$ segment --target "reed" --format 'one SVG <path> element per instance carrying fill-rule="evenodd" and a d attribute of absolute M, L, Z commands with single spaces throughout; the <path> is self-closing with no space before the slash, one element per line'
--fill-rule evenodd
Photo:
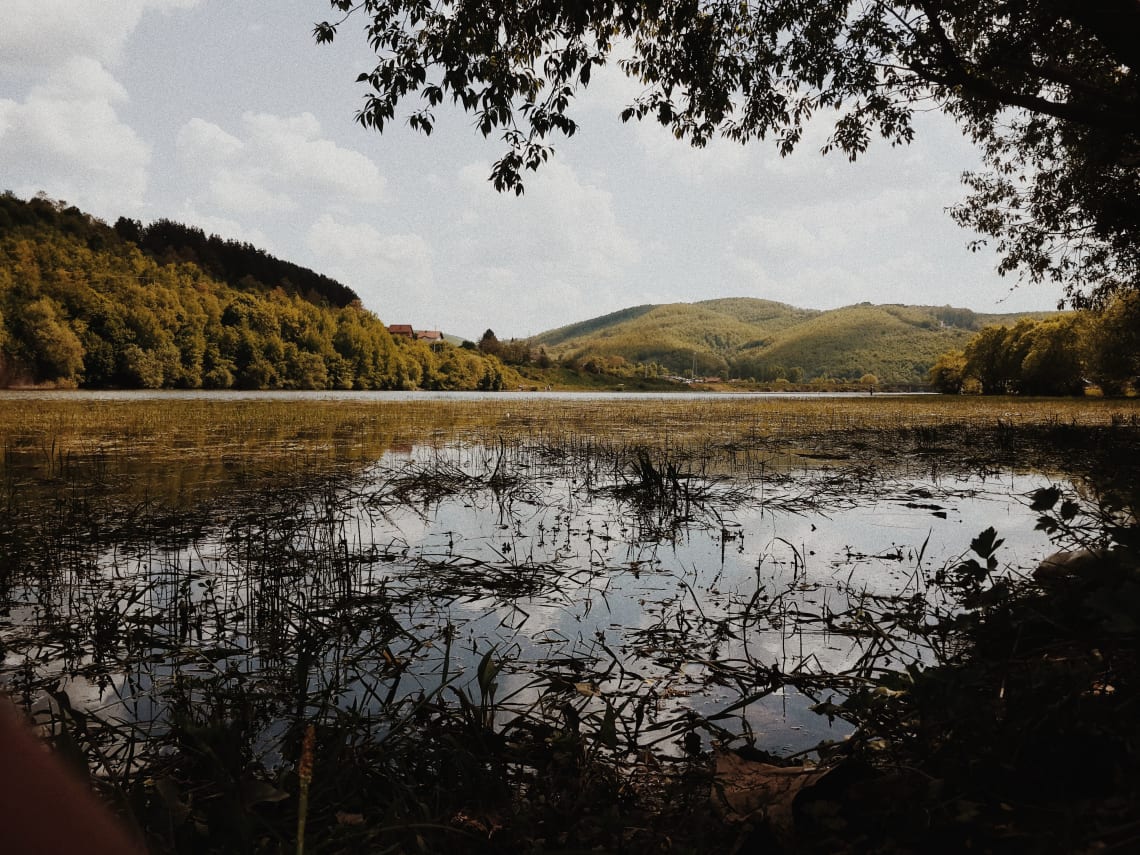
<path fill-rule="evenodd" d="M 0 407 L 0 442 L 7 448 L 38 451 L 46 455 L 122 449 L 137 454 L 167 455 L 198 450 L 310 447 L 358 455 L 385 444 L 447 442 L 475 435 L 557 439 L 586 434 L 642 444 L 742 443 L 757 439 L 793 440 L 846 431 L 916 431 L 947 428 L 990 429 L 1135 427 L 1140 421 L 1140 400 L 984 398 L 933 396 L 792 399 L 756 397 L 567 400 L 501 395 L 475 400 L 341 400 L 320 398 L 253 399 L 181 398 L 110 400 L 84 398 L 45 399 L 6 393 Z"/>
<path fill-rule="evenodd" d="M 908 690 L 918 669 L 954 661 L 963 648 L 957 621 L 1004 578 L 993 537 L 937 574 L 926 541 L 868 556 L 837 556 L 823 573 L 812 544 L 778 537 L 759 549 L 735 519 L 740 513 L 826 515 L 860 503 L 897 502 L 904 479 L 1056 470 L 1092 492 L 1112 473 L 1133 481 L 1140 435 L 1132 402 L 983 401 L 931 398 L 778 401 L 748 398 L 561 401 L 504 396 L 472 401 L 185 400 L 77 403 L 9 398 L 0 410 L 5 515 L 0 521 L 0 627 L 7 687 L 161 851 L 520 851 L 569 846 L 651 852 L 672 844 L 734 846 L 736 832 L 707 814 L 711 745 L 756 747 L 755 711 L 795 703 L 894 740 L 907 724 L 887 717 L 882 700 Z M 723 578 L 730 556 L 747 551 L 756 565 L 737 588 Z M 873 590 L 855 572 L 872 560 L 889 582 Z M 640 591 L 636 611 L 621 612 L 622 591 Z M 531 633 L 538 612 L 567 617 Z M 678 560 L 695 541 L 708 545 L 699 559 Z M 839 668 L 826 659 L 839 646 L 852 652 Z M 817 760 L 844 750 L 837 744 L 814 750 Z"/>

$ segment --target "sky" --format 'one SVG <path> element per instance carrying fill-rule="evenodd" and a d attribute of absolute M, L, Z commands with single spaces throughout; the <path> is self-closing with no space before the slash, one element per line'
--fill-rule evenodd
<path fill-rule="evenodd" d="M 354 121 L 366 90 L 355 78 L 374 66 L 359 24 L 350 21 L 332 45 L 315 45 L 312 25 L 333 16 L 323 0 L 4 0 L 0 4 L 0 188 L 26 198 L 42 191 L 112 223 L 121 215 L 148 222 L 167 217 L 262 249 L 348 284 L 380 319 L 477 339 L 488 328 L 502 338 L 523 337 L 635 305 L 745 296 L 823 310 L 861 302 L 954 305 L 986 313 L 1055 309 L 1060 290 L 997 276 L 994 252 L 967 248 L 975 235 L 956 226 L 945 210 L 966 195 L 959 175 L 980 165 L 975 148 L 938 112 L 918 116 L 916 143 L 896 149 L 881 141 L 853 165 L 843 155 L 819 155 L 828 127 L 813 124 L 796 154 L 782 159 L 771 144 L 721 142 L 695 150 L 652 122 L 621 124 L 618 114 L 641 90 L 614 68 L 595 73 L 574 114 L 581 127 L 575 138 L 555 141 L 555 156 L 536 175 L 528 174 L 523 197 L 496 193 L 487 178 L 504 145 L 477 133 L 470 116 L 440 107 L 435 132 L 427 138 L 398 121 L 381 135 Z"/>

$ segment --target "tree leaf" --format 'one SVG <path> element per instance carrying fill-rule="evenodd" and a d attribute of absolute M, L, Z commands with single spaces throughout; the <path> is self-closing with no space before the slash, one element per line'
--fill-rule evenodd
<path fill-rule="evenodd" d="M 989 559 L 1004 542 L 1004 539 L 997 538 L 997 533 L 995 528 L 991 526 L 982 532 L 971 541 L 971 548 L 973 552 L 983 559 Z"/>
<path fill-rule="evenodd" d="M 1032 501 L 1030 506 L 1033 511 L 1042 512 L 1052 509 L 1061 496 L 1061 490 L 1055 486 L 1037 489 L 1032 495 Z"/>

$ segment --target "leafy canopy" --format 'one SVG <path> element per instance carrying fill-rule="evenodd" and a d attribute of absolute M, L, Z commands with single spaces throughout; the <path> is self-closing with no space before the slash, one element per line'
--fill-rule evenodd
<path fill-rule="evenodd" d="M 987 394 L 1082 395 L 1091 384 L 1107 395 L 1127 395 L 1140 391 L 1140 332 L 1134 319 L 1140 316 L 1140 293 L 1130 292 L 1120 295 L 1102 313 L 1076 312 L 1044 318 L 1023 318 L 1011 327 L 994 325 L 983 328 L 962 349 L 943 353 L 929 371 L 930 382 L 937 391 L 953 394 L 968 392 Z"/>
<path fill-rule="evenodd" d="M 912 111 L 936 106 L 954 115 L 981 146 L 992 171 L 967 177 L 974 194 L 954 212 L 961 222 L 998 241 L 1003 270 L 1062 281 L 1072 302 L 1099 303 L 1114 291 L 1140 286 L 1140 260 L 1134 236 L 1140 232 L 1140 97 L 1136 71 L 1140 50 L 1140 4 L 1133 0 L 1051 0 L 880 2 L 871 0 L 329 0 L 338 18 L 315 25 L 317 42 L 331 42 L 345 22 L 358 15 L 378 64 L 358 78 L 369 87 L 358 121 L 380 131 L 396 118 L 399 103 L 412 100 L 407 122 L 430 135 L 436 107 L 448 100 L 473 115 L 482 135 L 500 134 L 507 148 L 490 175 L 496 189 L 523 192 L 522 172 L 537 169 L 550 155 L 550 137 L 576 133 L 572 102 L 598 67 L 614 62 L 645 89 L 622 113 L 622 120 L 652 118 L 698 147 L 718 134 L 740 142 L 770 138 L 785 155 L 801 141 L 806 121 L 820 111 L 836 117 L 823 151 L 838 150 L 855 159 L 877 134 L 895 145 L 913 139 Z"/>
<path fill-rule="evenodd" d="M 114 229 L 73 206 L 41 197 L 25 201 L 6 191 L 0 194 L 0 386 L 36 384 L 92 388 L 394 389 L 498 389 L 520 379 L 495 356 L 420 341 L 394 340 L 380 319 L 362 307 L 347 286 L 252 247 L 210 236 L 193 227 L 162 220 L 149 226 L 121 218 Z"/>

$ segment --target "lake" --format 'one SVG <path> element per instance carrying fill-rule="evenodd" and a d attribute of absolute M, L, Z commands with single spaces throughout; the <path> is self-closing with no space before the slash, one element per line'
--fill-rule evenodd
<path fill-rule="evenodd" d="M 1054 484 L 1076 499 L 1092 497 L 1114 478 L 1131 478 L 1138 409 L 1130 402 L 970 401 L 928 397 L 796 398 L 497 395 L 19 393 L 2 395 L 6 518 L 0 525 L 0 679 L 12 695 L 51 727 L 82 720 L 103 774 L 153 777 L 191 733 L 222 731 L 239 761 L 268 773 L 290 765 L 303 721 L 344 729 L 346 739 L 391 746 L 450 714 L 509 740 L 573 733 L 608 753 L 678 758 L 719 745 L 746 745 L 787 757 L 848 736 L 852 727 L 826 710 L 885 671 L 936 664 L 947 652 L 930 627 L 958 606 L 941 577 L 969 558 L 973 539 L 990 527 L 1003 539 L 990 580 L 1027 576 L 1056 545 L 1037 527 L 1036 491 Z"/>

